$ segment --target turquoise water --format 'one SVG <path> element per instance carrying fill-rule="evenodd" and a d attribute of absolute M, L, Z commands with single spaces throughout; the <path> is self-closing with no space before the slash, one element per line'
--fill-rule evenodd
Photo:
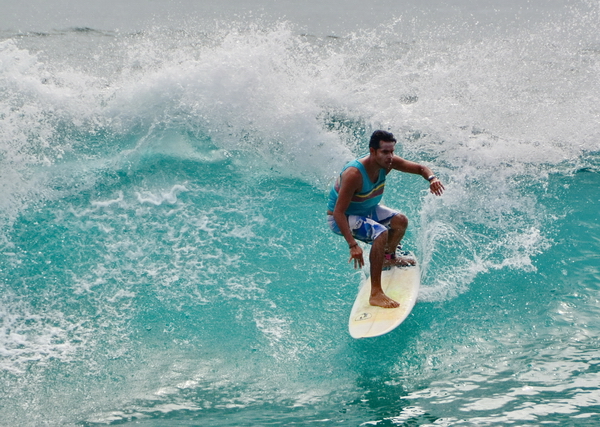
<path fill-rule="evenodd" d="M 414 6 L 379 17 L 393 5 L 380 1 L 365 13 L 363 23 L 344 8 L 345 21 L 332 23 L 340 4 L 320 4 L 323 14 L 314 19 L 303 9 L 263 6 L 262 15 L 233 15 L 236 3 L 210 4 L 209 13 L 196 8 L 194 19 L 161 16 L 161 5 L 145 11 L 152 23 L 100 15 L 91 6 L 80 11 L 59 8 L 46 19 L 18 10 L 0 34 L 0 183 L 0 426 L 86 426 L 109 425 L 178 426 L 358 425 L 597 425 L 600 411 L 599 289 L 600 283 L 600 170 L 597 6 L 589 3 L 518 5 L 462 2 Z M 418 255 L 422 270 L 422 289 L 412 314 L 396 331 L 375 339 L 353 340 L 347 332 L 347 318 L 363 272 L 351 270 L 345 242 L 327 229 L 325 218 L 327 188 L 345 161 L 364 153 L 367 137 L 375 128 L 388 128 L 399 138 L 399 155 L 432 166 L 448 188 L 442 198 L 431 196 L 420 177 L 394 175 L 386 187 L 385 204 L 402 210 L 411 220 L 404 245 Z"/>

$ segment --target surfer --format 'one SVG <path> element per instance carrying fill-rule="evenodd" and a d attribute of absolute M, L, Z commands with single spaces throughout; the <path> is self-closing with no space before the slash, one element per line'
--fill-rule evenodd
<path fill-rule="evenodd" d="M 328 206 L 328 223 L 332 231 L 343 236 L 349 245 L 350 255 L 349 262 L 354 262 L 354 268 L 364 267 L 363 251 L 356 240 L 372 244 L 369 258 L 370 262 L 371 286 L 370 304 L 386 308 L 394 308 L 398 306 L 397 302 L 385 295 L 381 286 L 381 273 L 384 267 L 395 265 L 411 265 L 415 263 L 414 259 L 395 254 L 408 226 L 408 218 L 399 212 L 388 208 L 380 204 L 384 189 L 387 174 L 393 170 L 420 175 L 429 182 L 431 193 L 441 196 L 445 188 L 441 182 L 427 166 L 406 160 L 394 154 L 396 140 L 392 133 L 378 129 L 371 135 L 368 155 L 352 161 L 345 165 L 330 192 Z"/>

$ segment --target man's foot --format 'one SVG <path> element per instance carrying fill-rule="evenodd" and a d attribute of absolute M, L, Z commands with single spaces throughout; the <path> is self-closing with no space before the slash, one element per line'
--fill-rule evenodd
<path fill-rule="evenodd" d="M 383 265 L 384 268 L 394 266 L 412 266 L 416 264 L 416 260 L 412 257 L 408 256 L 398 256 L 395 254 L 385 254 L 385 257 Z"/>
<path fill-rule="evenodd" d="M 382 292 L 381 292 L 374 295 L 372 294 L 369 301 L 370 305 L 377 306 L 384 308 L 395 308 L 399 306 L 399 303 L 390 298 Z"/>

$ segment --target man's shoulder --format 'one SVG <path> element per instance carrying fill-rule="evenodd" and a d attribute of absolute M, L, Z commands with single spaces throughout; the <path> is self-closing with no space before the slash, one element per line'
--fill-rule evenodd
<path fill-rule="evenodd" d="M 359 170 L 360 166 L 356 164 L 350 164 L 343 170 L 342 174 L 344 177 L 349 176 L 362 177 L 362 173 L 360 169 Z"/>
<path fill-rule="evenodd" d="M 362 186 L 362 174 L 358 167 L 354 166 L 348 166 L 342 173 L 342 179 L 341 183 L 342 187 L 348 186 L 359 190 Z"/>

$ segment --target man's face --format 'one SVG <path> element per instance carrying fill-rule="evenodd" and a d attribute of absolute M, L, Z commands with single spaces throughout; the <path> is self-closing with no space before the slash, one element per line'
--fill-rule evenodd
<path fill-rule="evenodd" d="M 376 150 L 372 150 L 372 154 L 375 159 L 377 164 L 382 168 L 387 169 L 391 169 L 393 156 L 394 156 L 395 142 L 380 141 L 380 148 Z"/>

